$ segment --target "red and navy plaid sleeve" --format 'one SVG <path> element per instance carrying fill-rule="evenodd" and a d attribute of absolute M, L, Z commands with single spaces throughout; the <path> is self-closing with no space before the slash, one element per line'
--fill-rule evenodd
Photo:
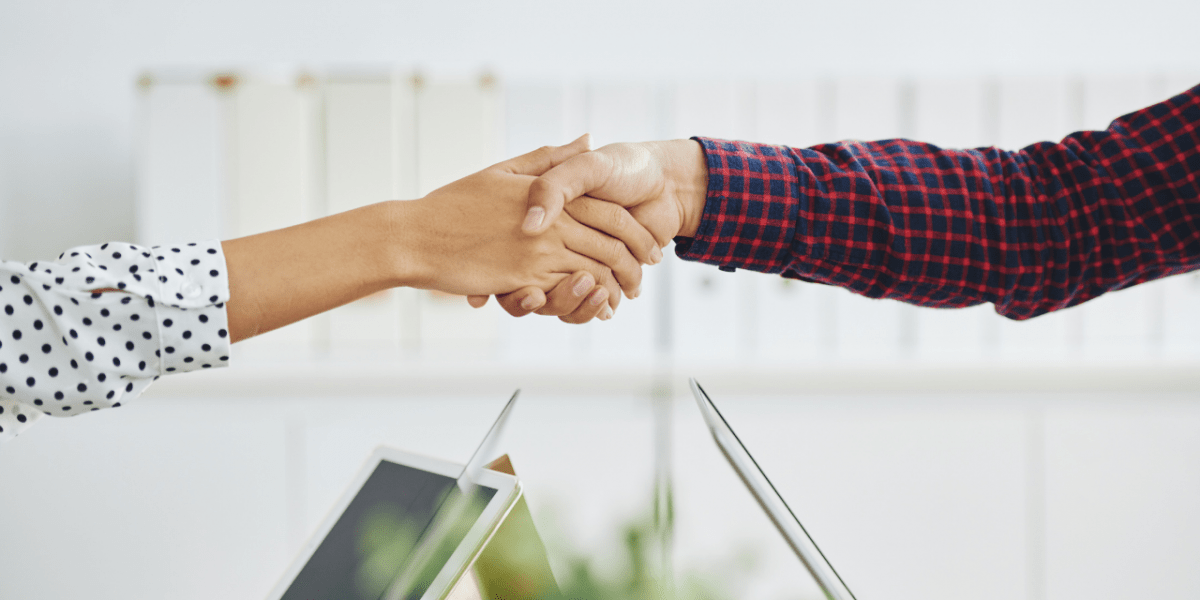
<path fill-rule="evenodd" d="M 1016 152 L 995 149 L 951 150 L 909 140 L 849 141 L 803 149 L 701 138 L 709 171 L 709 189 L 702 221 L 694 238 L 678 240 L 679 257 L 714 264 L 726 269 L 743 268 L 839 286 L 872 298 L 890 298 L 932 307 L 962 307 L 991 301 L 1002 315 L 1021 320 L 1083 302 L 1109 291 L 1200 267 L 1200 85 L 1169 100 L 1115 120 L 1107 130 L 1074 133 L 1059 143 L 1038 143 Z"/>

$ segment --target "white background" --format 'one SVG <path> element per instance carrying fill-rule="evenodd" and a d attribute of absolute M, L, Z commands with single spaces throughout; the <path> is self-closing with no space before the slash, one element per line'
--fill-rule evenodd
<path fill-rule="evenodd" d="M 479 359 L 460 341 L 429 361 L 348 366 L 345 360 L 272 364 L 260 354 L 229 371 L 164 380 L 130 409 L 44 423 L 0 452 L 0 598 L 260 598 L 373 446 L 382 443 L 462 461 L 514 385 L 530 392 L 514 419 L 509 446 L 540 523 L 603 557 L 615 551 L 614 526 L 644 508 L 653 474 L 654 423 L 647 395 L 657 373 L 681 390 L 684 376 L 698 373 L 860 598 L 1193 598 L 1200 594 L 1200 402 L 1200 321 L 1191 316 L 1200 290 L 1193 278 L 1179 278 L 1026 324 L 1009 324 L 980 310 L 937 312 L 863 300 L 840 292 L 672 262 L 670 276 L 655 274 L 640 304 L 621 307 L 629 328 L 563 330 L 554 323 L 493 321 L 500 354 Z M 699 134 L 745 136 L 785 131 L 793 143 L 904 134 L 950 145 L 988 143 L 1014 146 L 1092 126 L 1200 80 L 1200 4 L 1193 2 L 698 2 L 59 2 L 7 0 L 0 7 L 0 246 L 6 258 L 33 260 L 74 245 L 136 237 L 135 189 L 147 166 L 135 160 L 139 75 L 172 70 L 420 69 L 428 73 L 472 76 L 487 68 L 508 82 L 507 121 L 506 153 L 564 140 L 578 127 L 593 128 L 600 140 Z M 677 566 L 722 573 L 742 550 L 758 557 L 759 569 L 741 588 L 741 597 L 817 597 L 800 568 L 715 453 L 686 397 L 675 396 L 672 445 L 679 512 Z M 520 112 L 546 89 L 585 94 L 588 116 L 562 114 L 541 140 L 531 132 L 542 110 Z M 650 365 L 657 305 L 671 308 L 676 363 Z M 436 303 L 422 315 L 462 316 Z M 911 101 L 910 123 L 895 108 Z M 715 319 L 735 307 L 741 320 Z"/>
<path fill-rule="evenodd" d="M 1004 2 L 945 0 L 828 2 L 779 0 L 715 1 L 616 0 L 607 2 L 359 0 L 217 0 L 202 2 L 143 0 L 4 0 L 0 7 L 0 204 L 4 209 L 4 257 L 37 260 L 75 244 L 133 238 L 134 80 L 146 68 L 169 66 L 222 67 L 278 65 L 413 65 L 436 71 L 494 68 L 506 77 L 656 78 L 664 76 L 777 77 L 854 74 L 974 76 L 1005 74 L 1139 73 L 1200 68 L 1200 41 L 1192 26 L 1200 20 L 1200 4 L 1189 0 L 1023 0 Z M 64 224 L 61 214 L 78 217 Z"/>

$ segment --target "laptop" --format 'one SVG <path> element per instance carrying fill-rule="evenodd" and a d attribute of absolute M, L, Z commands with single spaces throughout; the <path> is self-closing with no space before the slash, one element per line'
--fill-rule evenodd
<path fill-rule="evenodd" d="M 690 378 L 689 383 L 702 415 L 722 453 L 808 571 L 829 600 L 855 600 L 854 596 L 795 515 L 786 502 L 695 378 Z"/>

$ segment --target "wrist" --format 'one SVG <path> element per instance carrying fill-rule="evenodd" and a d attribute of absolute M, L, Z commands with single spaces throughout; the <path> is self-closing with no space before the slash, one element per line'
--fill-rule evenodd
<path fill-rule="evenodd" d="M 382 213 L 374 216 L 383 227 L 384 233 L 380 258 L 384 263 L 382 268 L 389 278 L 389 287 L 405 287 L 428 288 L 431 271 L 428 250 L 431 246 L 421 237 L 428 229 L 421 226 L 422 222 L 420 215 L 422 204 L 420 200 L 392 200 L 377 204 Z"/>
<path fill-rule="evenodd" d="M 680 216 L 680 230 L 676 235 L 680 237 L 694 237 L 702 218 L 707 198 L 708 176 L 706 157 L 702 145 L 693 139 L 661 142 L 667 185 L 671 188 L 669 192 L 674 199 Z"/>

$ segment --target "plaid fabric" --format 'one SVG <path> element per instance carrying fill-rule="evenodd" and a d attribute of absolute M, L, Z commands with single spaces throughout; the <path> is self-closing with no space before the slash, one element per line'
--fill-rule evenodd
<path fill-rule="evenodd" d="M 844 287 L 872 298 L 890 298 L 931 307 L 962 307 L 991 301 L 1002 315 L 1021 320 L 1083 302 L 1106 292 L 1199 267 L 1200 257 L 1200 85 L 1169 100 L 1117 119 L 1106 131 L 1072 133 L 1060 143 L 1038 143 L 1016 152 L 995 149 L 951 150 L 909 140 L 849 141 L 802 149 L 700 138 L 708 159 L 709 187 L 704 216 L 694 239 L 677 239 L 677 255 L 728 269 L 743 268 Z"/>

